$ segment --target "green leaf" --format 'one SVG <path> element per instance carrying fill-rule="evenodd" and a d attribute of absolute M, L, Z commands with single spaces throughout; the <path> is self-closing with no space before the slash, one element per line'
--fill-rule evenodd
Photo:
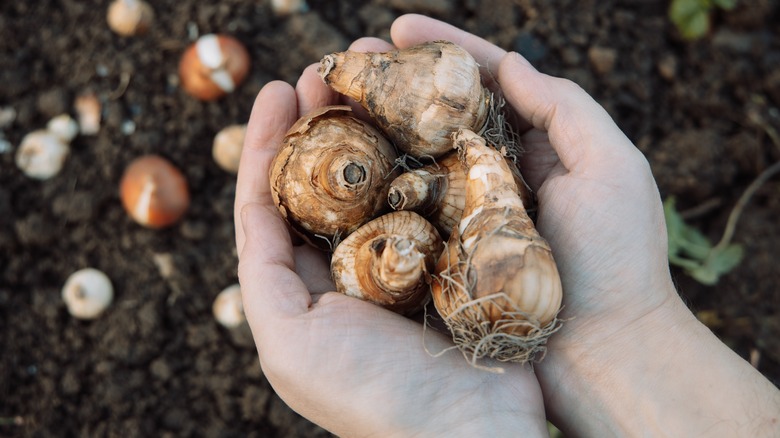
<path fill-rule="evenodd" d="M 697 267 L 690 269 L 686 269 L 686 272 L 699 282 L 706 285 L 712 285 L 716 284 L 720 277 L 729 272 L 738 265 L 742 258 L 743 250 L 741 246 L 737 245 L 731 245 L 722 250 L 714 250 L 703 264 Z"/>
<path fill-rule="evenodd" d="M 708 33 L 710 26 L 710 19 L 708 11 L 701 11 L 690 18 L 690 20 L 685 24 L 681 30 L 682 35 L 685 39 L 692 40 L 700 38 Z"/>
<path fill-rule="evenodd" d="M 668 197 L 664 203 L 664 213 L 667 226 L 668 242 L 668 250 L 671 260 L 673 256 L 686 256 L 695 260 L 703 261 L 710 252 L 712 245 L 706 237 L 697 229 L 686 224 L 675 208 L 675 197 Z"/>
<path fill-rule="evenodd" d="M 738 0 L 712 0 L 714 4 L 721 8 L 725 10 L 730 10 L 736 7 L 737 1 Z"/>
<path fill-rule="evenodd" d="M 741 245 L 733 244 L 728 246 L 724 249 L 719 251 L 713 251 L 706 261 L 706 264 L 711 267 L 712 270 L 721 274 L 724 274 L 729 272 L 737 266 L 742 260 L 744 252 Z"/>
<path fill-rule="evenodd" d="M 711 8 L 711 0 L 673 0 L 669 10 L 669 17 L 676 26 L 678 30 L 685 39 L 691 40 L 699 38 L 703 36 L 709 31 L 710 23 L 709 13 Z"/>
<path fill-rule="evenodd" d="M 670 264 L 680 267 L 689 275 L 701 283 L 707 285 L 715 285 L 722 275 L 729 272 L 738 265 L 743 256 L 743 248 L 739 245 L 730 245 L 724 248 L 714 247 L 704 234 L 697 229 L 685 223 L 675 206 L 675 197 L 668 197 L 664 202 L 664 213 L 666 221 L 669 244 L 668 256 Z"/>

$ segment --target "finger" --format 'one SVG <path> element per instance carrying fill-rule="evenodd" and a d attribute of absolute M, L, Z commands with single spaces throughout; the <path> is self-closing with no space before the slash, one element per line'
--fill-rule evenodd
<path fill-rule="evenodd" d="M 269 196 L 264 201 L 248 203 L 243 206 L 238 216 L 245 236 L 245 242 L 239 254 L 238 274 L 245 311 L 248 319 L 255 329 L 257 325 L 266 324 L 278 317 L 298 315 L 306 311 L 311 303 L 311 297 L 305 285 L 295 271 L 295 262 L 292 243 L 285 223 Z"/>
<path fill-rule="evenodd" d="M 294 248 L 295 267 L 295 271 L 301 278 L 310 294 L 314 295 L 334 291 L 337 289 L 331 277 L 330 267 L 323 252 L 320 250 L 309 245 L 303 245 Z"/>
<path fill-rule="evenodd" d="M 271 162 L 287 130 L 297 120 L 297 106 L 295 92 L 289 84 L 279 81 L 274 81 L 263 87 L 256 99 L 249 120 L 238 172 L 234 211 L 237 250 L 242 253 L 245 237 L 240 219 L 240 213 L 246 204 L 258 202 L 270 205 L 270 195 L 269 170 Z"/>
<path fill-rule="evenodd" d="M 560 173 L 558 172 L 566 173 L 562 166 L 555 150 L 550 146 L 548 136 L 546 132 L 537 129 L 533 129 L 522 135 L 521 140 L 523 151 L 519 159 L 520 168 L 526 182 L 533 191 L 538 192 L 542 184 L 548 179 Z"/>
<path fill-rule="evenodd" d="M 324 83 L 318 72 L 320 64 L 316 63 L 309 66 L 304 70 L 296 85 L 296 91 L 298 106 L 298 116 L 301 117 L 318 108 L 338 103 L 338 94 Z"/>
<path fill-rule="evenodd" d="M 540 73 L 526 60 L 516 53 L 507 53 L 500 63 L 498 79 L 508 101 L 519 114 L 537 129 L 547 132 L 551 144 L 565 168 L 571 171 L 587 168 L 588 170 L 601 169 L 608 170 L 614 164 L 626 159 L 636 151 L 633 145 L 617 126 L 605 110 L 581 88 L 569 80 L 553 77 Z"/>
<path fill-rule="evenodd" d="M 391 27 L 391 37 L 395 45 L 400 48 L 404 48 L 430 41 L 445 40 L 455 43 L 469 52 L 481 67 L 481 74 L 490 88 L 490 82 L 494 81 L 497 76 L 498 66 L 506 51 L 483 39 L 443 22 L 417 14 L 409 14 L 397 18 Z"/>

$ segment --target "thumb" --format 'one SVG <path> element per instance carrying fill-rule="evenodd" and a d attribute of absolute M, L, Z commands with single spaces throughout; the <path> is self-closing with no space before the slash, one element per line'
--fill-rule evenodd
<path fill-rule="evenodd" d="M 304 313 L 311 303 L 311 298 L 305 286 L 295 271 L 295 262 L 292 244 L 285 223 L 274 206 L 260 203 L 248 203 L 240 210 L 240 221 L 246 237 L 244 246 L 239 256 L 238 274 L 246 313 L 250 324 L 271 321 L 276 318 Z"/>
<path fill-rule="evenodd" d="M 636 152 L 634 146 L 616 125 L 609 115 L 587 92 L 570 80 L 554 77 L 538 72 L 530 63 L 517 53 L 511 51 L 503 57 L 499 65 L 498 80 L 507 100 L 518 113 L 535 128 L 547 132 L 551 144 L 566 169 L 574 171 L 596 163 L 613 162 Z"/>

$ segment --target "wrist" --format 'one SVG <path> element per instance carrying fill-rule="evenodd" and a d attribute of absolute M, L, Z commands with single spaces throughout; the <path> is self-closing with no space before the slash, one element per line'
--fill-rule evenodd
<path fill-rule="evenodd" d="M 745 361 L 735 354 L 708 329 L 695 318 L 675 292 L 658 307 L 619 333 L 591 345 L 585 344 L 549 352 L 552 368 L 545 367 L 540 376 L 551 418 L 566 432 L 594 436 L 647 434 L 681 436 L 741 436 L 769 436 L 780 411 L 780 392 Z M 557 366 L 564 363 L 569 364 L 568 371 Z"/>

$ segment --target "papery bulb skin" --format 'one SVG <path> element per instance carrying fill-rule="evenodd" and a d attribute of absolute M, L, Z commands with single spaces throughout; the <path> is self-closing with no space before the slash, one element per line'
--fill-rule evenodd
<path fill-rule="evenodd" d="M 389 213 L 365 224 L 339 244 L 334 252 L 331 262 L 331 271 L 338 291 L 347 295 L 365 300 L 402 314 L 410 314 L 419 310 L 429 301 L 430 295 L 431 274 L 437 259 L 443 250 L 443 241 L 434 227 L 422 217 L 413 212 L 402 211 Z"/>
<path fill-rule="evenodd" d="M 407 210 L 414 211 L 422 215 L 434 225 L 445 239 L 449 237 L 453 229 L 461 219 L 465 206 L 466 184 L 466 168 L 455 150 L 437 159 L 434 163 L 404 173 L 391 182 L 388 194 L 388 203 L 395 210 Z M 533 204 L 532 193 L 524 181 L 514 162 L 510 158 L 506 160 L 518 186 L 518 194 L 527 210 Z"/>
<path fill-rule="evenodd" d="M 449 238 L 447 249 L 437 263 L 437 275 L 432 288 L 434 305 L 452 332 L 456 344 L 473 362 L 482 357 L 491 357 L 502 361 L 525 362 L 539 358 L 544 352 L 547 338 L 561 326 L 556 317 L 562 302 L 562 285 L 550 246 L 537 232 L 518 194 L 517 183 L 504 158 L 499 151 L 486 145 L 484 140 L 473 132 L 462 130 L 453 138 L 467 172 L 466 201 L 462 218 Z"/>
<path fill-rule="evenodd" d="M 349 106 L 332 106 L 319 109 L 299 119 L 288 132 L 271 165 L 270 178 L 272 197 L 279 210 L 292 229 L 313 245 L 326 250 L 332 250 L 339 241 L 370 220 L 389 210 L 386 202 L 388 183 L 401 172 L 395 169 L 396 151 L 380 132 L 368 124 L 352 116 Z"/>
<path fill-rule="evenodd" d="M 466 50 L 450 42 L 444 41 L 434 41 L 408 48 L 383 53 L 341 52 L 325 56 L 322 60 L 319 71 L 323 81 L 336 91 L 352 98 L 360 103 L 392 142 L 402 151 L 417 158 L 441 156 L 451 150 L 451 136 L 459 129 L 465 127 L 478 132 L 484 128 L 487 122 L 492 96 L 482 84 L 478 64 Z"/>
<path fill-rule="evenodd" d="M 456 152 L 453 151 L 437 160 L 435 164 L 431 164 L 404 173 L 391 182 L 388 194 L 388 203 L 395 210 L 405 210 L 414 211 L 423 216 L 435 226 L 443 237 L 447 238 L 461 217 L 465 204 L 466 174 Z"/>

